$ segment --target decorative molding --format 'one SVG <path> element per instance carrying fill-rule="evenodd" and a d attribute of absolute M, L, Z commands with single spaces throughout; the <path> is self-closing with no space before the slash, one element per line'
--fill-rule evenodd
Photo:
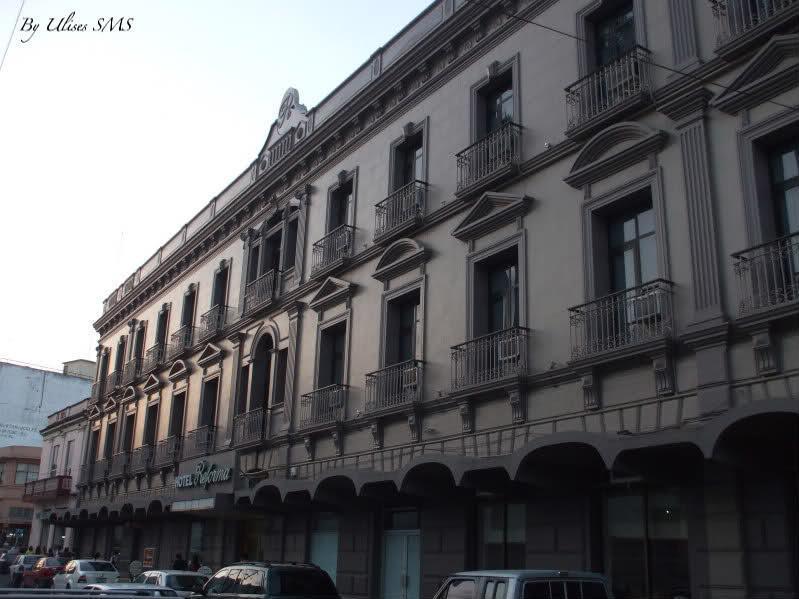
<path fill-rule="evenodd" d="M 335 426 L 331 431 L 331 437 L 334 448 L 335 455 L 339 458 L 342 454 L 343 450 L 343 429 L 339 426 Z"/>
<path fill-rule="evenodd" d="M 382 436 L 382 428 L 381 424 L 379 420 L 376 420 L 370 424 L 370 431 L 372 438 L 373 443 L 372 444 L 374 449 L 381 449 L 383 445 Z"/>
<path fill-rule="evenodd" d="M 355 284 L 333 277 L 327 277 L 309 302 L 309 306 L 319 314 L 328 307 L 342 303 L 349 303 Z"/>
<path fill-rule="evenodd" d="M 695 0 L 668 0 L 669 21 L 671 34 L 673 65 L 680 67 L 676 70 L 682 70 L 686 67 L 699 65 L 699 54 L 696 23 L 694 11 Z"/>
<path fill-rule="evenodd" d="M 653 358 L 653 368 L 655 380 L 655 388 L 658 396 L 673 395 L 676 390 L 675 386 L 673 362 L 670 354 L 664 353 Z"/>
<path fill-rule="evenodd" d="M 584 409 L 589 410 L 597 410 L 601 408 L 601 401 L 599 385 L 597 380 L 593 372 L 582 375 L 581 385 L 583 397 Z"/>
<path fill-rule="evenodd" d="M 462 241 L 467 242 L 474 240 L 491 232 L 523 215 L 529 210 L 532 200 L 529 196 L 504 193 L 485 192 L 468 212 L 452 232 L 453 236 Z"/>
<path fill-rule="evenodd" d="M 585 144 L 578 155 L 569 174 L 563 179 L 569 185 L 577 189 L 608 177 L 634 164 L 646 159 L 649 155 L 659 152 L 665 145 L 668 136 L 664 131 L 652 129 L 640 123 L 630 121 L 615 124 L 600 131 Z M 624 146 L 616 152 L 610 152 L 615 146 Z"/>
<path fill-rule="evenodd" d="M 752 332 L 753 351 L 757 373 L 762 376 L 775 374 L 779 372 L 778 351 L 774 344 L 770 328 L 766 327 Z"/>
<path fill-rule="evenodd" d="M 458 404 L 458 410 L 461 420 L 462 425 L 461 429 L 463 433 L 469 433 L 473 432 L 473 412 L 472 407 L 469 401 L 463 401 Z"/>
<path fill-rule="evenodd" d="M 306 436 L 303 440 L 303 444 L 305 449 L 308 460 L 314 460 L 314 444 L 313 440 L 311 436 Z"/>
<path fill-rule="evenodd" d="M 511 407 L 512 419 L 512 423 L 520 423 L 526 421 L 526 396 L 519 387 L 514 387 L 507 390 L 509 401 Z"/>
<path fill-rule="evenodd" d="M 210 365 L 221 361 L 224 357 L 224 352 L 215 344 L 210 343 L 205 346 L 197 360 L 197 364 L 202 367 L 205 368 Z"/>
<path fill-rule="evenodd" d="M 413 411 L 407 415 L 407 424 L 408 422 L 410 441 L 413 443 L 419 442 L 420 438 L 420 415 L 415 411 Z"/>
<path fill-rule="evenodd" d="M 430 251 L 422 246 L 418 241 L 408 238 L 403 238 L 395 241 L 387 247 L 378 260 L 372 277 L 384 282 L 411 270 L 427 262 L 430 256 Z"/>
<path fill-rule="evenodd" d="M 135 401 L 137 399 L 138 395 L 137 391 L 135 387 L 131 385 L 125 388 L 122 394 L 121 398 L 121 402 L 126 403 L 131 401 Z"/>
<path fill-rule="evenodd" d="M 167 377 L 170 382 L 175 382 L 184 378 L 188 376 L 192 372 L 184 360 L 178 360 L 173 363 L 168 372 Z"/>
<path fill-rule="evenodd" d="M 678 128 L 683 127 L 689 124 L 693 121 L 703 117 L 709 101 L 713 97 L 713 93 L 698 84 L 692 88 L 686 89 L 682 89 L 679 93 L 660 100 L 657 104 L 657 110 L 675 122 Z"/>

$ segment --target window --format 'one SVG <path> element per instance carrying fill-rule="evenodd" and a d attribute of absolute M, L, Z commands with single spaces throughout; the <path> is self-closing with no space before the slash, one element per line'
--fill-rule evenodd
<path fill-rule="evenodd" d="M 145 424 L 143 440 L 143 445 L 154 445 L 157 438 L 157 425 L 159 405 L 158 403 L 148 406 L 145 416 Z"/>
<path fill-rule="evenodd" d="M 99 459 L 100 443 L 99 445 L 100 433 L 100 429 L 98 428 L 92 431 L 91 433 L 89 449 L 89 456 L 93 461 L 97 461 Z"/>
<path fill-rule="evenodd" d="M 513 246 L 478 263 L 477 264 L 474 289 L 477 296 L 475 303 L 475 336 L 491 333 L 519 325 L 519 282 L 518 251 L 517 246 Z"/>
<path fill-rule="evenodd" d="M 224 306 L 226 303 L 229 269 L 227 263 L 215 273 L 212 293 L 211 307 Z"/>
<path fill-rule="evenodd" d="M 181 436 L 183 431 L 183 425 L 185 405 L 185 393 L 180 393 L 173 396 L 171 411 L 169 435 L 172 436 Z"/>
<path fill-rule="evenodd" d="M 72 473 L 71 462 L 73 451 L 74 444 L 74 440 L 69 440 L 67 443 L 65 455 L 64 460 L 64 474 L 70 477 Z"/>
<path fill-rule="evenodd" d="M 3 484 L 4 482 L 4 476 L 5 464 L 3 463 L 4 464 L 0 464 L 0 484 Z"/>
<path fill-rule="evenodd" d="M 125 361 L 126 347 L 126 343 L 127 339 L 126 336 L 122 336 L 119 340 L 117 344 L 116 354 L 115 359 L 115 372 L 121 373 Z"/>
<path fill-rule="evenodd" d="M 298 228 L 298 218 L 294 217 L 289 221 L 286 234 L 285 253 L 283 260 L 283 266 L 284 270 L 294 268 L 296 257 L 296 252 Z"/>
<path fill-rule="evenodd" d="M 421 340 L 420 321 L 420 289 L 415 289 L 410 292 L 387 302 L 386 311 L 385 356 L 385 364 L 390 365 L 410 360 L 417 358 L 417 343 Z"/>
<path fill-rule="evenodd" d="M 133 440 L 135 429 L 135 413 L 131 413 L 126 415 L 123 422 L 124 430 L 122 446 L 121 450 L 127 452 L 131 451 L 133 444 Z"/>
<path fill-rule="evenodd" d="M 394 510 L 386 512 L 384 519 L 384 528 L 387 530 L 415 530 L 419 529 L 419 514 L 417 510 Z"/>
<path fill-rule="evenodd" d="M 261 275 L 271 270 L 276 272 L 281 270 L 281 253 L 282 229 L 279 229 L 277 232 L 267 237 L 264 244 L 264 251 L 263 262 L 261 268 Z"/>
<path fill-rule="evenodd" d="M 610 292 L 620 291 L 641 285 L 657 278 L 658 274 L 657 253 L 654 214 L 650 199 L 645 204 L 611 218 L 608 223 L 608 244 L 610 283 Z"/>
<path fill-rule="evenodd" d="M 278 351 L 275 378 L 275 387 L 272 400 L 273 405 L 282 405 L 284 401 L 287 367 L 288 349 L 283 349 Z"/>
<path fill-rule="evenodd" d="M 478 561 L 480 569 L 508 569 L 525 568 L 526 507 L 524 504 L 514 504 L 497 503 L 481 505 L 479 509 L 478 550 Z"/>
<path fill-rule="evenodd" d="M 30 521 L 33 517 L 33 512 L 34 512 L 32 508 L 14 507 L 9 507 L 8 514 L 9 512 L 9 518 L 15 520 L 21 520 Z"/>
<path fill-rule="evenodd" d="M 116 426 L 116 422 L 110 422 L 106 429 L 106 434 L 104 450 L 103 457 L 106 459 L 110 459 L 113 454 L 115 446 Z"/>
<path fill-rule="evenodd" d="M 345 354 L 347 323 L 341 322 L 322 329 L 320 341 L 320 352 L 318 376 L 318 387 L 324 387 L 334 384 L 344 384 Z"/>
<path fill-rule="evenodd" d="M 353 194 L 353 179 L 350 178 L 341 183 L 338 187 L 331 191 L 330 195 L 328 211 L 328 220 L 327 233 L 331 232 L 340 226 L 349 224 L 349 212 Z"/>
<path fill-rule="evenodd" d="M 190 528 L 190 532 L 189 555 L 199 554 L 200 555 L 204 548 L 203 542 L 204 538 L 204 523 L 201 521 L 192 521 Z"/>
<path fill-rule="evenodd" d="M 441 595 L 442 599 L 475 599 L 475 593 L 476 587 L 474 579 L 456 579 L 449 582 L 444 593 Z"/>
<path fill-rule="evenodd" d="M 156 344 L 163 347 L 166 343 L 166 339 L 168 327 L 169 309 L 167 308 L 159 311 L 156 329 Z"/>
<path fill-rule="evenodd" d="M 228 570 L 223 570 L 217 573 L 208 583 L 205 589 L 207 595 L 229 594 L 235 592 L 238 585 L 238 580 L 241 570 L 239 569 L 232 569 Z M 192 530 L 194 525 L 199 523 L 192 523 Z"/>
<path fill-rule="evenodd" d="M 473 137 L 475 141 L 485 137 L 501 128 L 508 123 L 518 121 L 518 100 L 516 96 L 514 82 L 517 78 L 518 60 L 515 58 L 502 66 L 492 65 L 491 69 L 492 73 L 488 78 L 477 84 L 474 93 Z"/>
<path fill-rule="evenodd" d="M 408 184 L 416 180 L 424 181 L 425 177 L 424 160 L 424 142 L 423 131 L 420 130 L 405 138 L 406 139 L 394 148 L 393 180 L 393 192 Z"/>
<path fill-rule="evenodd" d="M 181 327 L 191 326 L 194 320 L 194 315 L 196 299 L 196 286 L 193 284 L 189 286 L 189 290 L 184 294 L 181 318 Z"/>
<path fill-rule="evenodd" d="M 16 463 L 15 484 L 20 485 L 38 479 L 39 471 L 39 464 Z"/>
<path fill-rule="evenodd" d="M 252 354 L 251 373 L 250 398 L 248 410 L 268 407 L 269 403 L 270 381 L 274 343 L 271 335 L 267 334 L 261 337 Z"/>
<path fill-rule="evenodd" d="M 56 476 L 58 468 L 58 463 L 60 447 L 59 445 L 54 445 L 51 450 L 50 465 L 50 477 Z"/>
<path fill-rule="evenodd" d="M 218 395 L 219 377 L 215 377 L 204 382 L 203 387 L 201 403 L 201 409 L 199 427 L 208 426 L 210 427 L 215 426 L 216 418 L 217 397 Z"/>
<path fill-rule="evenodd" d="M 263 584 L 263 571 L 255 570 L 243 570 L 239 580 L 238 594 L 251 595 L 262 595 L 265 591 Z"/>
<path fill-rule="evenodd" d="M 633 7 L 632 2 L 610 4 L 610 10 L 604 10 L 596 14 L 592 20 L 594 39 L 594 65 L 598 68 L 613 63 L 632 50 L 636 44 Z"/>
<path fill-rule="evenodd" d="M 260 245 L 255 245 L 249 249 L 247 276 L 246 281 L 248 284 L 256 280 L 259 276 Z"/>
<path fill-rule="evenodd" d="M 245 365 L 241 367 L 239 377 L 239 387 L 235 414 L 238 415 L 245 413 L 247 410 L 247 401 L 249 389 L 249 375 L 250 365 Z"/>
<path fill-rule="evenodd" d="M 782 236 L 799 232 L 799 137 L 777 147 L 770 152 L 769 159 L 769 167 L 772 197 L 775 204 L 775 209 L 777 225 L 777 235 Z"/>

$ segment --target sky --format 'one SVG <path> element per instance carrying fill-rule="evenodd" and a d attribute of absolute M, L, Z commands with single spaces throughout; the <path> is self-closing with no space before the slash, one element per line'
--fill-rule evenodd
<path fill-rule="evenodd" d="M 63 361 L 80 358 L 94 359 L 98 337 L 91 325 L 101 314 L 103 300 L 257 156 L 287 87 L 298 88 L 302 104 L 313 107 L 429 4 L 429 0 L 291 0 L 23 0 L 0 0 L 0 53 L 9 45 L 0 73 L 0 249 L 4 270 L 0 285 L 0 358 L 57 368 Z M 92 31 L 99 19 L 132 18 L 128 31 Z M 87 30 L 46 31 L 74 12 L 71 24 L 86 24 Z"/>

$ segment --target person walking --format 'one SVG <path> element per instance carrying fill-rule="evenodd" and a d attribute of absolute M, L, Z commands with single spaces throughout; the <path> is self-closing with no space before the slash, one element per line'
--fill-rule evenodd
<path fill-rule="evenodd" d="M 196 552 L 195 554 L 193 554 L 191 562 L 189 566 L 189 570 L 196 572 L 198 571 L 201 565 L 199 556 Z"/>
<path fill-rule="evenodd" d="M 119 549 L 113 549 L 111 555 L 109 559 L 110 563 L 114 566 L 114 568 L 118 569 L 119 563 L 120 552 Z"/>
<path fill-rule="evenodd" d="M 181 553 L 177 553 L 174 561 L 172 567 L 173 570 L 178 570 L 183 571 L 188 570 L 188 562 L 183 558 Z"/>

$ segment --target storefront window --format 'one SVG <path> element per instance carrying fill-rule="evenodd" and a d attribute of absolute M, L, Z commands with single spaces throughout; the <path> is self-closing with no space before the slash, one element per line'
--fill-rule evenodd
<path fill-rule="evenodd" d="M 191 523 L 190 532 L 190 544 L 189 555 L 193 556 L 196 554 L 201 556 L 203 548 L 204 524 L 202 521 L 196 521 Z"/>
<path fill-rule="evenodd" d="M 687 528 L 679 494 L 671 491 L 650 491 L 611 495 L 607 499 L 607 531 L 609 564 L 614 593 L 617 599 L 648 598 L 657 599 L 681 596 L 690 597 L 690 577 L 687 538 Z"/>
<path fill-rule="evenodd" d="M 526 505 L 517 503 L 508 504 L 502 503 L 481 505 L 479 509 L 479 526 L 478 559 L 480 568 L 488 569 L 521 568 L 525 567 Z"/>

